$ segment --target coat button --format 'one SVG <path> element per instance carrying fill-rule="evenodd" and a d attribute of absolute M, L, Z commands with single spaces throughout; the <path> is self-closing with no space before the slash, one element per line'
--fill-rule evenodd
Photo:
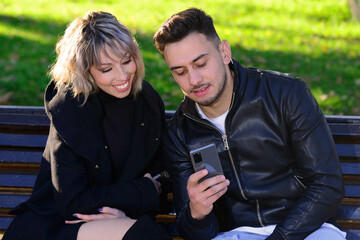
<path fill-rule="evenodd" d="M 108 146 L 106 145 L 103 147 L 106 149 L 108 149 Z"/>
<path fill-rule="evenodd" d="M 159 138 L 156 137 L 155 140 L 158 141 L 159 141 Z"/>
<path fill-rule="evenodd" d="M 143 123 L 139 124 L 143 127 L 145 124 Z"/>
<path fill-rule="evenodd" d="M 95 168 L 98 169 L 100 167 L 97 165 L 95 165 Z"/>

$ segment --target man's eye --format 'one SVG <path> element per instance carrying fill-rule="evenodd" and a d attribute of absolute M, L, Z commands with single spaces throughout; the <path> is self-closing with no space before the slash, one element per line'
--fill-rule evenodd
<path fill-rule="evenodd" d="M 182 72 L 177 72 L 175 73 L 179 76 L 181 76 L 185 74 L 185 71 L 180 71 Z"/>
<path fill-rule="evenodd" d="M 196 65 L 200 68 L 201 68 L 206 66 L 206 62 Z"/>

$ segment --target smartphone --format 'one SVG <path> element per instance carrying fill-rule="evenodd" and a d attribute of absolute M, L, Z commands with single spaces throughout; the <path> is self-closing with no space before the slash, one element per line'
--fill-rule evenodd
<path fill-rule="evenodd" d="M 195 171 L 196 172 L 203 169 L 207 169 L 208 170 L 208 174 L 203 178 L 198 182 L 200 182 L 208 178 L 214 177 L 214 176 L 223 174 L 223 172 L 219 157 L 216 148 L 215 144 L 211 144 L 200 148 L 190 151 L 190 156 L 193 167 Z"/>

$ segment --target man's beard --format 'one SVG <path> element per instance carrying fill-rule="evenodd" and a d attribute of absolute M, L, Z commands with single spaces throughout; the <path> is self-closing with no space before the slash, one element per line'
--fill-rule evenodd
<path fill-rule="evenodd" d="M 223 83 L 219 90 L 214 96 L 207 99 L 205 99 L 202 101 L 198 101 L 197 103 L 201 106 L 209 106 L 217 102 L 223 94 L 225 90 L 225 88 L 227 84 L 227 76 L 225 72 L 224 71 L 223 82 Z"/>

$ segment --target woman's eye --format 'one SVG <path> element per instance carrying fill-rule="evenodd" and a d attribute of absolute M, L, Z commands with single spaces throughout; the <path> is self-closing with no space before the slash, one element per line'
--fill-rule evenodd
<path fill-rule="evenodd" d="M 100 71 L 103 73 L 109 72 L 112 68 L 107 69 L 99 70 Z"/>
<path fill-rule="evenodd" d="M 129 64 L 131 62 L 131 58 L 127 60 L 125 60 L 122 64 L 124 65 Z"/>

